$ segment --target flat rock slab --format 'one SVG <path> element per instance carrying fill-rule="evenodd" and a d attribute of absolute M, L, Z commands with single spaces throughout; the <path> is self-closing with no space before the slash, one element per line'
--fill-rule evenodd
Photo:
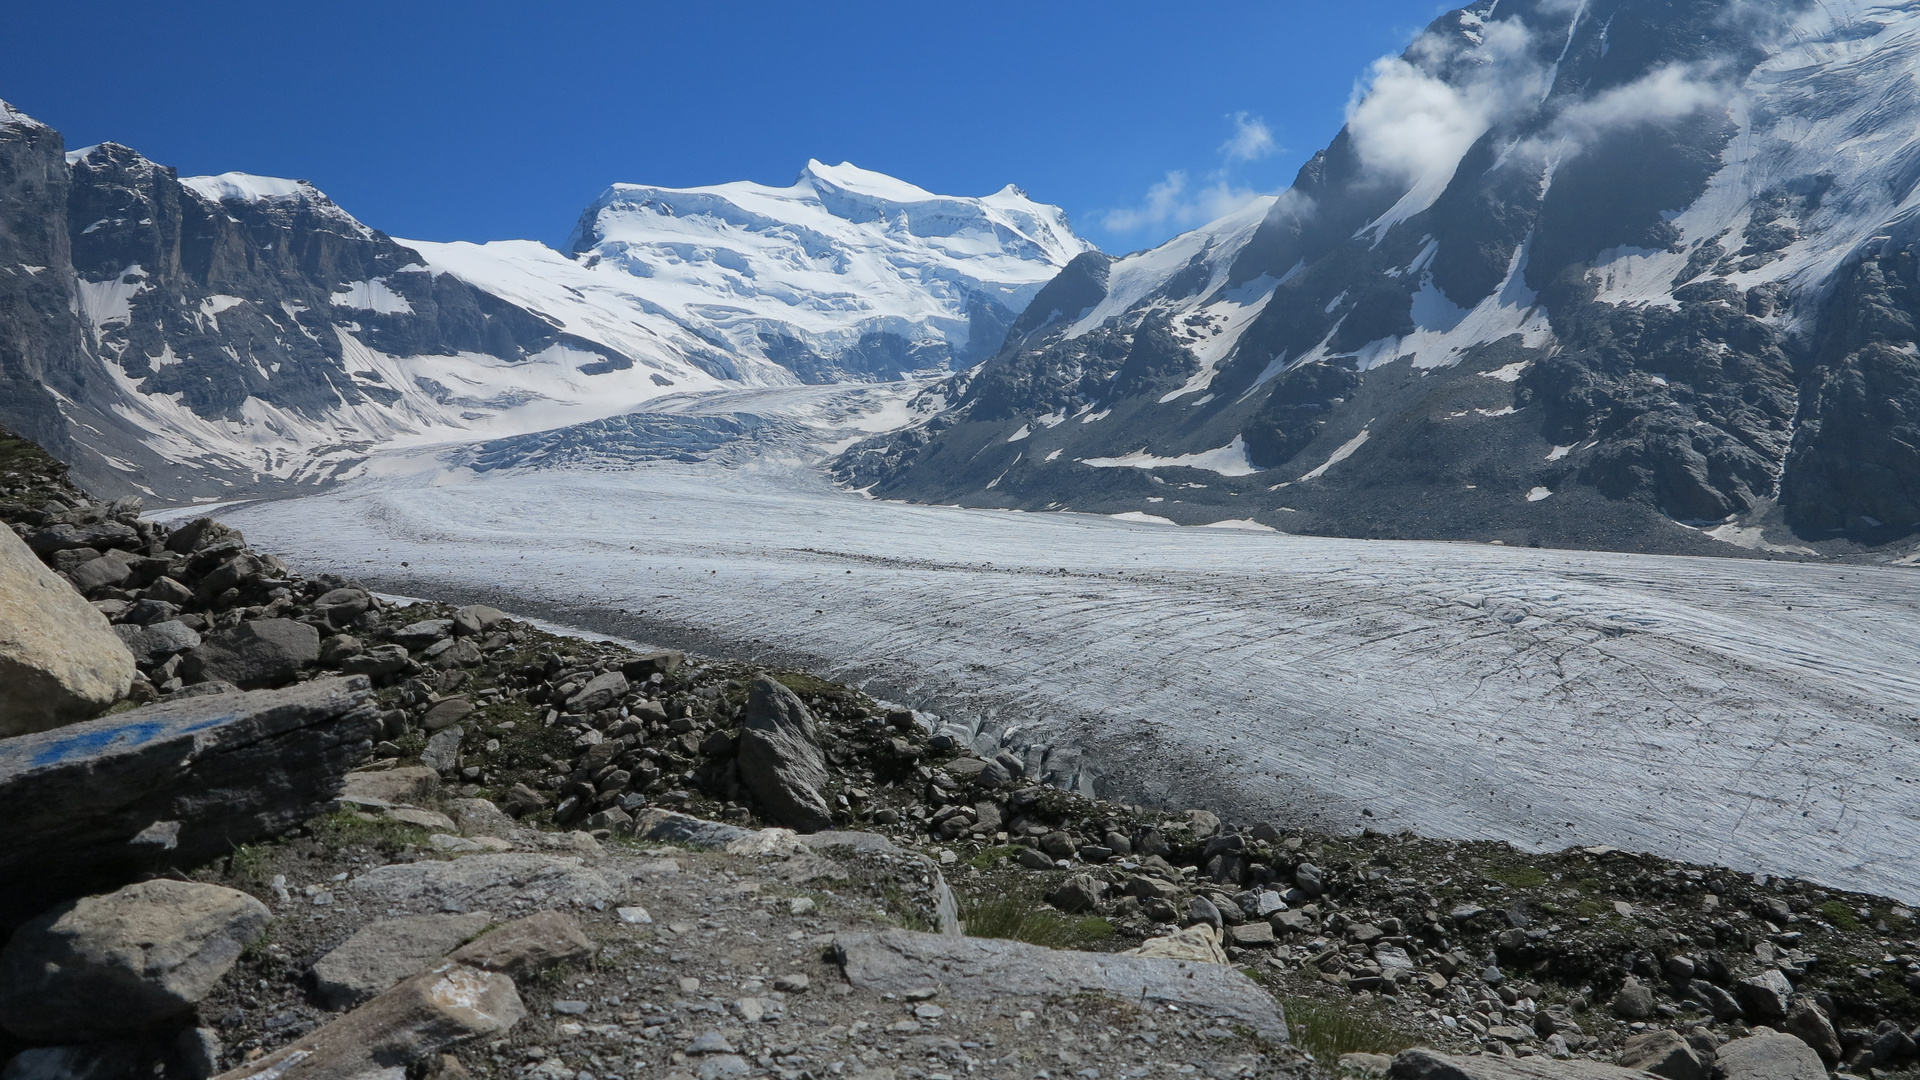
<path fill-rule="evenodd" d="M 1390 1080 L 1660 1080 L 1647 1073 L 1580 1059 L 1558 1060 L 1546 1057 L 1512 1058 L 1490 1055 L 1467 1057 L 1450 1056 L 1426 1049 L 1410 1049 L 1395 1056 L 1389 1071 Z"/>
<path fill-rule="evenodd" d="M 524 853 L 469 855 L 445 862 L 429 861 L 376 867 L 355 878 L 350 886 L 366 900 L 427 912 L 488 910 L 501 913 L 615 902 L 621 892 L 606 876 L 586 867 L 580 857 Z"/>
<path fill-rule="evenodd" d="M 411 804 L 434 793 L 439 788 L 439 776 L 431 769 L 421 765 L 380 770 L 355 771 L 346 775 L 342 793 L 343 801 L 379 806 Z"/>
<path fill-rule="evenodd" d="M 330 1008 L 343 1009 L 370 999 L 433 964 L 488 926 L 492 918 L 487 911 L 409 916 L 377 920 L 363 927 L 313 965 L 315 990 Z"/>
<path fill-rule="evenodd" d="M 1827 1073 L 1819 1054 L 1797 1037 L 1779 1032 L 1766 1031 L 1728 1042 L 1720 1047 L 1715 1062 L 1717 1069 L 1729 1080 L 1821 1080 Z"/>
<path fill-rule="evenodd" d="M 195 866 L 230 853 L 235 847 L 278 834 L 330 808 L 340 793 L 344 775 L 368 756 L 381 724 L 365 677 L 319 680 L 280 690 L 210 695 L 161 704 L 0 742 L 0 873 L 0 933 L 66 896 L 107 891 L 173 867 Z"/>
<path fill-rule="evenodd" d="M 524 1016 L 526 1011 L 511 977 L 448 963 L 409 979 L 338 1019 L 276 1051 L 221 1075 L 220 1080 L 245 1080 L 256 1077 L 274 1080 L 361 1080 L 402 1076 L 406 1067 L 457 1042 L 508 1030 Z"/>
<path fill-rule="evenodd" d="M 962 1000 L 1100 992 L 1127 1001 L 1168 1005 L 1247 1026 L 1269 1041 L 1286 1042 L 1289 1036 L 1280 1004 L 1239 971 L 1220 965 L 1111 954 L 1065 951 L 1011 941 L 936 935 L 897 930 L 878 933 L 842 933 L 834 936 L 835 954 L 852 985 L 875 992 L 905 994 L 933 987 Z"/>
<path fill-rule="evenodd" d="M 504 925 L 459 949 L 449 959 L 482 970 L 500 972 L 518 980 L 528 979 L 560 965 L 590 959 L 597 947 L 569 917 L 560 912 L 543 911 Z"/>

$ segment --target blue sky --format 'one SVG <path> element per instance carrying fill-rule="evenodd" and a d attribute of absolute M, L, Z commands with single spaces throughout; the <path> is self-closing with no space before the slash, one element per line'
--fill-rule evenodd
<path fill-rule="evenodd" d="M 528 237 L 561 244 L 582 207 L 612 181 L 688 186 L 742 179 L 787 184 L 809 157 L 873 168 L 945 194 L 982 195 L 1010 182 L 1068 210 L 1078 230 L 1112 253 L 1147 246 L 1185 229 L 1246 192 L 1284 189 L 1301 163 L 1337 133 L 1354 80 L 1452 4 L 1421 0 L 1219 2 L 831 3 L 633 3 L 362 0 L 292 4 L 28 0 L 8 15 L 13 41 L 0 96 L 65 133 L 70 148 L 114 139 L 189 174 L 234 170 L 310 179 L 364 221 L 397 236 L 441 240 Z"/>

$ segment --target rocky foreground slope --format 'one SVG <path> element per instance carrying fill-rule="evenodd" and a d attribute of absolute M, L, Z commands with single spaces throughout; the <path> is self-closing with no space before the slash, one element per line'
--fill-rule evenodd
<path fill-rule="evenodd" d="M 1914 1068 L 1920 945 L 1911 910 L 1883 899 L 1597 847 L 1549 853 L 1367 833 L 1341 836 L 1094 799 L 1047 785 L 1044 765 L 969 728 L 799 673 L 557 636 L 486 607 L 392 602 L 338 579 L 305 579 L 211 522 L 171 529 L 87 499 L 29 447 L 7 441 L 1 509 L 29 548 L 85 595 L 140 669 L 129 693 L 161 704 L 0 742 L 0 804 L 51 757 L 13 751 L 60 744 L 71 757 L 132 738 L 155 708 L 235 715 L 272 694 L 337 694 L 365 764 L 335 779 L 335 808 L 209 856 L 188 854 L 193 815 L 147 837 L 146 867 L 10 919 L 0 990 L 6 1077 L 350 1075 L 383 1068 L 458 1076 L 846 1076 L 1269 1074 L 1390 1067 L 1383 1054 L 1426 1045 L 1392 1060 L 1395 1077 L 1618 1077 L 1616 1063 L 1676 1080 L 1897 1073 Z M 0 900 L 38 889 L 30 870 L 5 874 Z"/>

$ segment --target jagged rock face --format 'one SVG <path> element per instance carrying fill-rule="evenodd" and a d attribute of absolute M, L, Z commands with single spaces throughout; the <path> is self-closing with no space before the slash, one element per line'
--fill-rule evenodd
<path fill-rule="evenodd" d="M 74 315 L 74 291 L 70 246 L 62 212 L 70 182 L 59 133 L 0 102 L 0 204 L 9 208 L 0 225 L 0 337 L 0 421 L 66 458 L 74 445 L 50 389 L 73 398 L 85 391 L 88 368 L 81 323 Z"/>
<path fill-rule="evenodd" d="M 1188 523 L 1247 518 L 1289 531 L 1728 552 L 1701 528 L 1756 524 L 1795 544 L 1891 541 L 1920 525 L 1920 471 L 1903 428 L 1916 385 L 1908 213 L 1920 178 L 1911 41 L 1920 17 L 1853 5 L 1754 5 L 1728 0 L 1575 4 L 1484 1 L 1442 17 L 1398 60 L 1382 61 L 1340 135 L 1271 203 L 1122 260 L 1078 259 L 1037 297 L 994 360 L 929 392 L 946 406 L 920 425 L 854 446 L 835 465 L 839 479 L 881 495 L 966 504 L 1147 512 Z M 1143 369 L 1123 362 L 1142 334 L 1171 355 Z"/>
<path fill-rule="evenodd" d="M 63 222 L 72 240 L 80 310 L 88 322 L 93 350 L 113 371 L 116 390 L 154 417 L 156 427 L 184 436 L 199 427 L 249 429 L 264 411 L 267 427 L 285 435 L 306 425 L 318 432 L 353 426 L 372 436 L 447 419 L 502 403 L 462 398 L 437 378 L 407 373 L 395 358 L 476 354 L 518 365 L 556 344 L 592 357 L 578 368 L 586 376 L 633 367 L 630 357 L 561 332 L 529 313 L 447 275 L 429 272 L 417 253 L 362 225 L 309 184 L 235 175 L 185 180 L 127 147 L 106 143 L 73 155 Z M 288 445 L 280 456 L 226 463 L 270 474 L 288 471 Z"/>

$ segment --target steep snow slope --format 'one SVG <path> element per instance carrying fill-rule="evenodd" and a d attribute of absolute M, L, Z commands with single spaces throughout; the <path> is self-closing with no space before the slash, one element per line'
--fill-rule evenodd
<path fill-rule="evenodd" d="M 1204 239 L 1245 229 L 1233 218 L 1110 266 L 1076 262 L 1041 294 L 1006 354 L 938 389 L 948 408 L 921 427 L 856 447 L 837 466 L 849 485 L 887 495 L 976 505 L 1140 511 L 1181 485 L 1195 518 L 1225 509 L 1278 527 L 1365 536 L 1433 536 L 1667 550 L 1711 550 L 1709 535 L 1836 553 L 1899 543 L 1920 527 L 1920 460 L 1909 452 L 1920 395 L 1920 292 L 1913 221 L 1920 194 L 1920 10 L 1909 4 L 1834 2 L 1481 0 L 1440 18 L 1401 56 L 1380 61 L 1337 137 L 1268 208 L 1253 234 L 1194 257 Z M 1241 440 L 1262 477 L 1233 484 L 1202 468 L 1101 470 L 1110 460 L 1190 461 Z M 1099 420 L 1037 428 L 1035 420 L 1061 415 Z"/>
<path fill-rule="evenodd" d="M 523 297 L 564 321 L 585 323 L 611 310 L 640 334 L 722 370 L 788 371 L 805 382 L 898 378 L 910 371 L 969 364 L 998 348 L 1006 328 L 1043 284 L 1089 245 L 1075 236 L 1059 208 L 1035 203 L 1011 186 L 984 198 L 945 197 L 852 165 L 827 166 L 815 161 L 786 189 L 744 182 L 683 190 L 617 183 L 584 212 L 571 240 L 577 271 L 524 244 L 418 245 L 432 261 L 489 292 Z"/>
<path fill-rule="evenodd" d="M 502 451 L 484 475 L 416 455 L 382 460 L 381 475 L 314 498 L 241 507 L 225 515 L 257 544 L 396 591 L 491 598 L 605 633 L 814 662 L 1002 736 L 1053 778 L 1129 799 L 1219 807 L 1246 821 L 1270 818 L 1509 840 L 1530 848 L 1603 843 L 1819 880 L 1920 901 L 1916 719 L 1920 688 L 1906 646 L 1920 628 L 1920 578 L 1901 570 L 1509 549 L 1479 545 L 1322 539 L 869 501 L 828 489 L 806 465 L 826 445 L 899 420 L 887 388 L 865 388 L 856 402 L 821 387 L 678 400 L 674 411 L 627 416 L 625 461 L 641 461 L 649 423 L 675 459 L 631 467 L 610 456 L 583 464 L 533 440 Z M 780 437 L 744 436 L 731 447 L 685 442 L 691 420 L 747 416 Z"/>

